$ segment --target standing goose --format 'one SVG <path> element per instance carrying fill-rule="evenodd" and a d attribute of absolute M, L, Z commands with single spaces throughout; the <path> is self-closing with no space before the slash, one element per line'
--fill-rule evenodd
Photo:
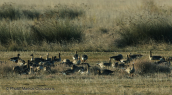
<path fill-rule="evenodd" d="M 73 55 L 73 60 L 77 60 L 78 58 L 77 50 L 74 56 Z"/>
<path fill-rule="evenodd" d="M 78 58 L 73 60 L 73 64 L 78 65 L 81 63 L 80 57 L 78 55 Z"/>
<path fill-rule="evenodd" d="M 130 67 L 125 70 L 129 75 L 130 73 L 130 77 L 132 73 L 132 77 L 134 72 L 135 72 L 134 63 L 132 65 L 134 66 L 132 68 Z"/>
<path fill-rule="evenodd" d="M 54 57 L 54 61 L 59 62 L 61 62 L 61 55 L 60 57 L 61 54 L 59 52 L 59 58 L 56 58 L 56 56 Z"/>
<path fill-rule="evenodd" d="M 150 51 L 149 59 L 152 60 L 161 60 L 159 59 L 163 57 L 161 56 L 152 56 L 152 51 Z"/>
<path fill-rule="evenodd" d="M 117 61 L 121 61 L 119 60 L 123 59 L 123 55 L 121 54 L 116 55 L 118 56 L 113 56 L 109 57 L 112 58 Z"/>
<path fill-rule="evenodd" d="M 20 54 L 17 54 L 17 57 L 10 58 L 10 61 L 12 61 L 16 63 L 17 63 L 19 58 Z"/>
<path fill-rule="evenodd" d="M 48 52 L 45 60 L 46 61 L 51 61 L 51 58 L 49 58 L 49 54 Z"/>
<path fill-rule="evenodd" d="M 82 61 L 85 62 L 87 62 L 85 61 L 89 58 L 88 57 L 87 55 L 82 55 Z"/>

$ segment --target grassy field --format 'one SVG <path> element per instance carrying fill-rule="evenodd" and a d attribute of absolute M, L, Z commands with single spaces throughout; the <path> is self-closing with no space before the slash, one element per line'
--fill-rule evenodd
<path fill-rule="evenodd" d="M 27 1 L 15 0 L 1 0 L 0 3 L 0 50 L 11 51 L 31 51 L 35 50 L 42 51 L 72 51 L 76 50 L 81 51 L 132 51 L 133 49 L 138 50 L 148 50 L 152 49 L 159 50 L 171 50 L 172 34 L 171 32 L 172 28 L 172 21 L 171 17 L 172 13 L 172 8 L 171 1 L 169 0 L 162 1 L 162 0 L 121 0 L 112 0 L 114 1 L 106 0 L 81 0 L 83 1 L 73 0 L 68 1 L 60 0 L 51 0 L 47 1 L 43 0 L 31 0 Z"/>
<path fill-rule="evenodd" d="M 60 65 L 58 65 L 55 67 L 51 69 L 57 72 L 49 74 L 43 73 L 35 75 L 18 75 L 12 74 L 11 67 L 15 66 L 15 64 L 8 60 L 10 58 L 17 55 L 19 53 L 21 54 L 21 58 L 25 60 L 31 59 L 30 58 L 30 54 L 33 54 L 32 53 L 37 57 L 41 56 L 45 59 L 47 52 L 0 52 L 0 61 L 2 62 L 0 68 L 1 75 L 0 80 L 0 90 L 1 95 L 5 95 L 9 94 L 16 95 L 24 95 L 22 94 L 31 95 L 40 95 L 44 94 L 61 95 L 81 95 L 85 94 L 92 95 L 98 94 L 99 95 L 108 95 L 106 94 L 115 95 L 170 95 L 172 92 L 172 73 L 169 73 L 168 78 L 166 73 L 160 73 L 162 72 L 154 73 L 147 73 L 142 75 L 138 73 L 137 65 L 135 66 L 136 70 L 134 77 L 128 77 L 130 76 L 126 73 L 122 71 L 117 71 L 113 68 L 109 69 L 116 71 L 111 75 L 81 75 L 77 73 L 70 75 L 63 75 L 59 72 L 65 67 L 60 67 Z M 131 53 L 129 52 L 79 52 L 79 57 L 83 54 L 87 54 L 88 56 L 88 60 L 87 62 L 92 66 L 96 66 L 96 62 L 97 63 L 102 61 L 107 62 L 110 56 L 116 55 L 119 54 L 123 54 L 125 60 L 127 54 Z M 160 55 L 166 57 L 172 56 L 172 51 L 153 51 L 153 55 Z M 65 58 L 72 60 L 72 56 L 76 53 L 74 52 L 59 52 L 61 53 L 61 58 L 63 59 L 67 59 Z M 136 52 L 130 52 L 133 54 L 141 54 L 144 56 L 139 60 L 148 60 L 149 51 L 140 51 Z M 50 56 L 58 56 L 58 52 L 49 52 Z M 138 60 L 130 62 L 135 64 L 139 64 Z M 8 71 L 4 69 L 2 69 L 6 66 L 9 68 Z M 56 63 L 54 64 L 59 64 L 59 63 L 60 62 Z"/>

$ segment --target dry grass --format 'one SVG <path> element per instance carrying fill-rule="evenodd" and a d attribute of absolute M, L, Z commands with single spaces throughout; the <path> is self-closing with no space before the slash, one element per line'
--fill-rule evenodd
<path fill-rule="evenodd" d="M 12 1 L 10 0 L 5 1 L 1 0 L 0 5 L 2 8 L 7 7 L 6 9 L 0 11 L 3 17 L 1 24 L 0 33 L 4 35 L 0 39 L 0 44 L 1 50 L 37 50 L 42 51 L 46 50 L 51 51 L 56 51 L 60 50 L 67 51 L 72 51 L 74 50 L 83 51 L 131 51 L 132 49 L 143 50 L 155 49 L 158 50 L 171 50 L 171 33 L 168 31 L 171 31 L 171 11 L 172 9 L 170 0 L 162 1 L 158 0 L 146 0 L 135 0 L 133 4 L 131 1 L 126 1 L 116 0 L 112 2 L 101 0 L 88 1 L 86 0 L 79 1 L 77 0 L 73 0 L 66 2 L 62 0 L 58 0 L 58 3 L 54 0 L 47 1 L 43 1 L 39 2 L 39 0 L 35 1 L 31 0 L 26 2 L 22 2 L 19 0 Z M 75 32 L 80 34 L 72 35 L 71 33 Z M 39 31 L 33 31 L 32 28 L 33 28 Z M 65 23 L 65 21 L 69 22 L 69 25 Z M 33 36 L 33 34 L 37 33 L 39 34 Z M 70 35 L 64 36 L 66 34 L 70 34 Z M 15 11 L 15 17 L 13 14 Z M 61 34 L 57 33 L 61 31 Z M 72 42 L 68 41 L 72 39 Z M 2 31 L 6 31 L 5 33 Z"/>
<path fill-rule="evenodd" d="M 62 75 L 60 72 L 69 68 L 62 65 L 57 65 L 60 63 L 59 62 L 54 64 L 58 66 L 52 67 L 52 72 L 50 73 L 44 73 L 33 75 L 18 75 L 8 74 L 11 69 L 8 69 L 9 71 L 7 71 L 6 67 L 10 68 L 16 65 L 6 59 L 10 59 L 9 58 L 17 55 L 17 53 L 20 53 L 22 59 L 26 60 L 30 59 L 30 53 L 34 53 L 35 57 L 37 57 L 41 56 L 45 59 L 47 52 L 0 52 L 0 61 L 2 60 L 6 61 L 6 64 L 2 63 L 1 67 L 1 71 L 3 71 L 5 75 L 1 76 L 0 81 L 1 87 L 0 85 L 1 95 L 10 94 L 28 94 L 26 95 L 34 94 L 38 95 L 45 94 L 51 94 L 55 95 L 60 94 L 78 95 L 82 94 L 102 94 L 100 95 L 108 94 L 119 95 L 123 94 L 130 95 L 136 94 L 143 95 L 151 94 L 162 95 L 168 95 L 170 94 L 172 90 L 172 86 L 171 82 L 172 80 L 172 76 L 170 73 L 168 78 L 166 74 L 166 73 L 157 72 L 157 71 L 153 69 L 157 67 L 149 61 L 146 59 L 148 59 L 149 51 L 140 51 L 138 52 L 130 52 L 133 53 L 141 53 L 143 56 L 143 58 L 139 60 L 133 61 L 132 60 L 131 65 L 134 61 L 136 72 L 133 78 L 128 77 L 129 75 L 123 70 L 118 70 L 114 68 L 109 68 L 114 71 L 116 71 L 111 75 L 100 75 L 100 76 L 96 74 L 86 75 L 81 75 L 77 73 L 70 75 Z M 100 69 L 95 64 L 101 61 L 108 61 L 108 58 L 113 55 L 122 54 L 124 55 L 124 58 L 126 58 L 125 55 L 131 53 L 129 52 L 78 52 L 79 55 L 86 54 L 90 57 L 89 58 L 87 62 L 93 67 L 89 68 L 93 70 L 96 69 Z M 155 55 L 161 55 L 167 57 L 172 56 L 172 55 L 171 51 L 153 51 L 154 56 Z M 74 52 L 61 52 L 61 55 L 62 59 L 68 59 L 72 60 L 72 56 L 76 53 Z M 49 52 L 50 56 L 53 56 L 58 55 L 59 52 Z M 44 90 L 48 88 L 50 89 L 48 90 Z"/>

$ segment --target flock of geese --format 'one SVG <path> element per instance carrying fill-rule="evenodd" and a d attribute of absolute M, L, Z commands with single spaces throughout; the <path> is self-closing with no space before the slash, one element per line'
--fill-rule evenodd
<path fill-rule="evenodd" d="M 33 54 L 29 55 L 31 56 L 31 59 L 26 62 L 20 58 L 20 54 L 17 54 L 17 57 L 10 58 L 10 60 L 17 64 L 19 65 L 14 67 L 13 66 L 13 71 L 21 75 L 22 74 L 32 74 L 36 72 L 45 71 L 51 72 L 51 67 L 58 66 L 53 63 L 57 62 L 61 62 L 59 63 L 61 64 L 71 68 L 60 72 L 64 75 L 69 75 L 77 72 L 81 74 L 87 75 L 91 73 L 90 67 L 91 67 L 89 63 L 86 63 L 88 56 L 87 55 L 83 55 L 82 54 L 81 59 L 76 50 L 74 55 L 72 56 L 73 60 L 73 61 L 68 60 L 70 59 L 65 59 L 61 60 L 61 55 L 59 52 L 59 57 L 57 58 L 56 56 L 52 56 L 52 58 L 49 58 L 49 54 L 48 52 L 45 59 L 43 59 L 41 55 L 40 58 L 35 58 Z M 133 62 L 132 66 L 129 66 L 128 63 L 134 59 L 140 58 L 144 55 L 138 54 L 131 54 L 127 55 L 127 59 L 125 60 L 123 59 L 123 55 L 121 54 L 117 54 L 119 55 L 109 57 L 109 62 L 102 62 L 95 64 L 99 66 L 99 69 L 96 69 L 97 74 L 102 75 L 109 75 L 113 73 L 114 71 L 108 69 L 111 67 L 116 68 L 120 68 L 124 70 L 131 76 L 132 74 L 132 77 L 135 71 L 134 64 Z M 157 64 L 164 64 L 170 67 L 171 65 L 170 61 L 172 60 L 170 57 L 165 59 L 163 56 L 152 56 L 152 51 L 150 51 L 149 59 L 152 60 L 159 60 L 154 63 Z M 112 63 L 112 59 L 114 60 Z M 87 68 L 84 68 L 85 67 Z"/>

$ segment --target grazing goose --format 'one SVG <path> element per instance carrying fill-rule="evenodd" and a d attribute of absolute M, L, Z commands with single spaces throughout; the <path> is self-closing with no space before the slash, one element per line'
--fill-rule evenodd
<path fill-rule="evenodd" d="M 131 64 L 134 66 L 132 68 L 130 67 L 124 70 L 129 74 L 130 74 L 130 77 L 132 73 L 132 77 L 134 72 L 135 72 L 134 64 Z"/>
<path fill-rule="evenodd" d="M 77 60 L 78 58 L 77 50 L 74 56 L 73 55 L 73 60 Z"/>
<path fill-rule="evenodd" d="M 82 55 L 82 61 L 85 62 L 87 62 L 85 61 L 89 58 L 88 57 L 87 55 Z"/>
<path fill-rule="evenodd" d="M 73 64 L 78 65 L 81 63 L 80 57 L 78 55 L 78 58 L 73 60 Z"/>
<path fill-rule="evenodd" d="M 55 58 L 57 57 L 55 55 L 54 59 L 56 62 L 61 62 L 61 57 L 60 56 L 61 54 L 59 52 L 59 58 Z"/>
<path fill-rule="evenodd" d="M 115 71 L 113 71 L 106 69 L 102 70 L 98 69 L 97 71 L 99 75 L 109 75 L 113 73 Z"/>
<path fill-rule="evenodd" d="M 131 60 L 139 58 L 140 58 L 144 55 L 138 54 L 131 54 L 131 52 L 128 56 Z"/>
<path fill-rule="evenodd" d="M 100 66 L 100 68 L 109 67 L 112 65 L 111 60 L 111 56 L 109 59 L 109 63 L 103 63 L 105 62 L 98 63 L 96 64 Z"/>
<path fill-rule="evenodd" d="M 150 51 L 149 59 L 152 60 L 161 60 L 159 59 L 163 57 L 161 56 L 152 56 L 152 51 Z"/>
<path fill-rule="evenodd" d="M 123 55 L 121 54 L 116 55 L 118 56 L 113 56 L 109 57 L 112 58 L 117 61 L 121 61 L 119 60 L 123 59 Z"/>
<path fill-rule="evenodd" d="M 10 61 L 12 61 L 16 63 L 17 63 L 19 58 L 20 54 L 17 54 L 17 57 L 10 58 Z"/>

